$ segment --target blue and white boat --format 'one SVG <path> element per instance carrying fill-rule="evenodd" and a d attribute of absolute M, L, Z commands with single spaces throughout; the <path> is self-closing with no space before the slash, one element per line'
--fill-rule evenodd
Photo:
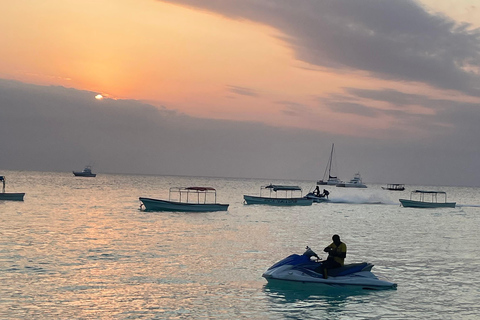
<path fill-rule="evenodd" d="M 298 186 L 274 185 L 271 184 L 266 186 L 262 186 L 260 189 L 260 196 L 244 195 L 245 204 L 259 204 L 279 206 L 307 206 L 312 205 L 313 201 L 312 199 L 301 197 L 302 189 Z M 269 192 L 269 196 L 264 196 L 265 192 Z M 278 197 L 278 192 L 282 192 L 282 196 Z M 294 193 L 299 195 L 298 197 L 294 197 Z"/>
<path fill-rule="evenodd" d="M 371 272 L 374 265 L 367 262 L 348 264 L 338 268 L 328 270 L 328 277 L 325 279 L 322 273 L 315 270 L 322 270 L 322 261 L 308 246 L 307 249 L 302 255 L 295 254 L 291 255 L 276 263 L 261 275 L 270 283 L 274 283 L 278 284 L 285 283 L 296 284 L 301 287 L 308 285 L 322 286 L 327 288 L 332 287 L 340 287 L 362 289 L 372 290 L 391 289 L 395 289 L 398 285 L 385 279 L 381 279 Z"/>

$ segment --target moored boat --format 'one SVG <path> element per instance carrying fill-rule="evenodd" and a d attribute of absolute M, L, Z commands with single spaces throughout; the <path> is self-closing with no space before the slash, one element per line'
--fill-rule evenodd
<path fill-rule="evenodd" d="M 413 190 L 410 195 L 410 199 L 398 199 L 403 207 L 418 208 L 439 208 L 446 207 L 453 208 L 456 206 L 456 202 L 447 202 L 447 196 L 446 192 L 440 191 L 433 191 L 417 190 Z M 439 202 L 438 199 L 438 195 L 443 196 L 443 201 Z M 418 200 L 411 199 L 418 194 Z"/>
<path fill-rule="evenodd" d="M 362 181 L 362 177 L 361 179 L 360 173 L 357 173 L 353 176 L 355 177 L 348 182 L 342 182 L 336 185 L 336 187 L 358 188 L 367 188 L 367 187 Z"/>
<path fill-rule="evenodd" d="M 296 205 L 303 206 L 308 206 L 313 204 L 313 200 L 308 198 L 301 197 L 302 190 L 299 186 L 295 186 L 275 185 L 269 184 L 271 185 L 263 186 L 260 189 L 260 196 L 256 196 L 244 195 L 245 204 L 260 204 L 280 206 L 292 206 Z M 278 198 L 278 193 L 279 191 L 284 193 L 284 196 Z M 300 196 L 294 198 L 294 192 L 299 194 Z M 266 191 L 270 192 L 268 196 L 263 196 Z"/>
<path fill-rule="evenodd" d="M 190 212 L 201 212 L 224 211 L 228 209 L 229 204 L 221 204 L 216 202 L 216 189 L 209 187 L 174 187 L 169 189 L 169 200 L 165 200 L 143 197 L 139 198 L 146 211 L 167 211 Z M 175 197 L 175 201 L 171 199 Z"/>
<path fill-rule="evenodd" d="M 73 171 L 74 176 L 83 177 L 96 177 L 96 174 L 92 173 L 92 169 L 91 166 L 87 166 L 81 171 Z"/>
<path fill-rule="evenodd" d="M 319 185 L 336 185 L 343 182 L 336 176 L 332 176 L 332 166 L 334 158 L 334 144 L 332 144 L 331 152 L 330 155 L 329 160 L 326 167 L 323 178 L 316 183 Z M 328 171 L 328 176 L 327 174 Z"/>
<path fill-rule="evenodd" d="M 0 181 L 2 181 L 3 185 L 2 191 L 0 194 L 0 200 L 20 201 L 23 201 L 25 193 L 13 193 L 5 192 L 5 188 L 6 180 L 4 176 L 0 176 Z"/>
<path fill-rule="evenodd" d="M 405 185 L 403 184 L 387 184 L 387 186 L 386 187 L 382 187 L 382 189 L 392 191 L 404 191 L 405 189 Z"/>

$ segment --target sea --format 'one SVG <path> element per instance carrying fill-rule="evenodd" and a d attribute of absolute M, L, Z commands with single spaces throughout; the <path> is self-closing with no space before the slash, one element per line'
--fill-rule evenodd
<path fill-rule="evenodd" d="M 331 202 L 299 207 L 279 207 L 243 204 L 243 194 L 257 195 L 262 185 L 273 183 L 302 186 L 304 194 L 315 187 L 315 181 L 295 181 L 144 175 L 98 174 L 96 178 L 75 178 L 71 172 L 1 171 L 7 181 L 6 192 L 26 192 L 24 202 L 0 201 L 0 319 L 480 319 L 480 188 L 462 187 L 407 186 L 404 192 L 384 191 L 381 184 L 369 184 L 367 189 L 328 188 Z M 376 275 L 396 283 L 398 289 L 377 291 L 298 285 L 269 285 L 261 275 L 267 268 L 288 255 L 303 253 L 307 245 L 324 258 L 323 248 L 329 244 L 333 234 L 338 234 L 348 247 L 346 263 L 367 261 L 375 265 L 372 270 Z M 140 209 L 139 196 L 168 199 L 168 188 L 179 186 L 208 186 L 217 188 L 217 202 L 230 204 L 228 211 L 203 213 L 147 212 Z M 415 189 L 447 191 L 448 200 L 457 202 L 456 208 L 428 209 L 403 208 L 397 199 L 408 196 Z"/>

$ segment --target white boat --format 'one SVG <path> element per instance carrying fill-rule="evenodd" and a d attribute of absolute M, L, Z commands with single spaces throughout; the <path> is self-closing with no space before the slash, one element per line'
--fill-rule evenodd
<path fill-rule="evenodd" d="M 216 202 L 216 190 L 211 187 L 174 187 L 169 189 L 169 200 L 164 200 L 142 197 L 138 198 L 147 211 L 169 211 L 192 212 L 201 212 L 224 211 L 228 209 L 229 204 L 220 204 Z M 172 194 L 175 199 L 176 200 L 172 200 Z"/>
<path fill-rule="evenodd" d="M 329 160 L 327 164 L 327 166 L 324 173 L 323 179 L 317 181 L 318 186 L 319 185 L 336 185 L 343 182 L 336 176 L 332 176 L 332 164 L 334 157 L 334 144 L 332 144 L 332 146 Z M 327 170 L 328 172 L 328 177 L 327 174 Z"/>
<path fill-rule="evenodd" d="M 336 185 L 336 187 L 358 188 L 367 188 L 367 187 L 362 181 L 362 179 L 359 173 L 357 173 L 353 176 L 355 177 L 348 182 L 342 182 Z"/>
<path fill-rule="evenodd" d="M 387 184 L 387 187 L 382 187 L 382 189 L 392 191 L 404 191 L 405 189 L 405 185 L 403 184 Z"/>
<path fill-rule="evenodd" d="M 5 188 L 6 180 L 4 176 L 0 176 L 0 181 L 2 181 L 3 185 L 2 191 L 0 194 L 0 200 L 20 201 L 23 201 L 25 193 L 9 193 L 5 192 Z"/>
<path fill-rule="evenodd" d="M 313 201 L 312 199 L 305 198 L 301 196 L 302 190 L 300 187 L 296 186 L 274 185 L 271 184 L 266 186 L 262 186 L 260 189 L 260 196 L 256 196 L 244 195 L 245 204 L 260 204 L 280 206 L 307 206 L 312 205 Z M 279 191 L 283 193 L 284 197 L 278 197 L 278 193 Z M 293 196 L 294 192 L 296 193 L 298 192 L 300 196 L 296 197 Z M 263 195 L 266 191 L 270 192 L 268 196 Z"/>
<path fill-rule="evenodd" d="M 86 166 L 83 170 L 78 172 L 79 171 L 73 171 L 73 173 L 75 176 L 84 177 L 96 177 L 96 174 L 92 173 L 92 171 L 91 166 Z"/>
<path fill-rule="evenodd" d="M 413 190 L 410 195 L 410 199 L 399 199 L 403 207 L 418 208 L 440 208 L 445 207 L 454 208 L 457 202 L 447 202 L 447 197 L 446 192 L 440 191 L 435 191 Z M 443 202 L 438 202 L 438 195 L 443 195 Z M 416 195 L 418 195 L 418 200 L 411 200 Z M 428 198 L 425 201 L 425 196 Z"/>

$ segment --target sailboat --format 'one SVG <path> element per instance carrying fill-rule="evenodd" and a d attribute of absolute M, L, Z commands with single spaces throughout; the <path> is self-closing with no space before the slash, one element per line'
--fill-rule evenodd
<path fill-rule="evenodd" d="M 332 146 L 329 160 L 322 180 L 317 181 L 317 185 L 336 185 L 342 183 L 342 181 L 336 176 L 332 176 L 332 165 L 334 154 L 334 145 L 332 142 Z M 327 170 L 328 172 L 328 179 L 327 176 Z"/>

